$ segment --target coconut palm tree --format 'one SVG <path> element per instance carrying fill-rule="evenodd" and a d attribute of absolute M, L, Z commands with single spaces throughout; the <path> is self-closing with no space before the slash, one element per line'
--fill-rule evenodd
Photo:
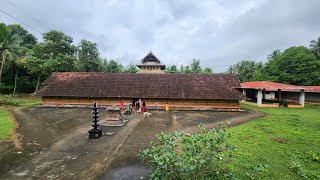
<path fill-rule="evenodd" d="M 15 57 L 15 54 L 19 51 L 20 47 L 20 45 L 19 47 L 20 42 L 18 37 L 11 34 L 10 31 L 6 25 L 2 23 L 0 23 L 0 64 L 1 62 L 0 71 L 0 84 L 1 86 L 1 82 L 3 70 L 5 64 L 8 57 Z"/>
<path fill-rule="evenodd" d="M 320 57 L 320 38 L 319 36 L 316 42 L 316 40 L 312 40 L 310 43 L 310 48 L 311 52 L 313 52 L 319 59 Z"/>
<path fill-rule="evenodd" d="M 271 54 L 269 54 L 267 59 L 270 60 L 274 59 L 281 54 L 281 51 L 277 49 L 278 50 L 274 50 Z"/>

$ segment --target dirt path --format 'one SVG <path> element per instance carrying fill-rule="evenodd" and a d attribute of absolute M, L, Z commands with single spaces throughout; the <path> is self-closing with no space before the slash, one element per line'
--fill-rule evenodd
<path fill-rule="evenodd" d="M 0 179 L 24 179 L 28 178 L 35 179 L 93 179 L 99 177 L 102 179 L 136 179 L 142 176 L 146 177 L 149 168 L 142 163 L 137 155 L 140 149 L 146 149 L 149 145 L 149 141 L 154 140 L 159 132 L 172 132 L 176 130 L 184 130 L 188 132 L 193 132 L 197 130 L 195 127 L 200 122 L 205 122 L 207 127 L 214 127 L 218 122 L 230 120 L 234 124 L 240 123 L 263 116 L 264 114 L 252 111 L 233 113 L 201 112 L 174 112 L 166 113 L 162 111 L 152 112 L 151 118 L 144 118 L 139 114 L 134 114 L 124 117 L 130 121 L 124 127 L 105 127 L 101 126 L 104 132 L 114 132 L 113 136 L 104 136 L 96 140 L 92 140 L 88 139 L 88 131 L 91 127 L 91 108 L 65 108 L 34 107 L 30 108 L 18 108 L 14 110 L 14 116 L 19 124 L 17 131 L 21 136 L 21 150 L 17 149 L 8 142 L 0 142 Z M 105 119 L 106 113 L 102 111 L 99 115 L 101 120 Z"/>

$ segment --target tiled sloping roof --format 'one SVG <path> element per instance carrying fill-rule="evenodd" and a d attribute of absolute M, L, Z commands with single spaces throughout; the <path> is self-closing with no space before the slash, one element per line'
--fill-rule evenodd
<path fill-rule="evenodd" d="M 287 84 L 273 82 L 263 81 L 256 81 L 254 82 L 247 82 L 241 83 L 241 87 L 245 89 L 264 89 L 267 91 L 276 91 L 279 89 L 281 89 L 281 91 L 294 92 L 298 92 L 302 89 L 304 89 L 306 93 L 307 92 L 320 92 L 320 86 L 299 86 Z"/>
<path fill-rule="evenodd" d="M 181 74 L 118 74 L 96 73 L 63 72 L 59 73 L 52 73 L 50 77 L 44 82 L 45 87 L 37 95 L 44 96 L 79 97 L 111 97 L 134 98 L 150 98 L 173 99 L 203 99 L 239 100 L 244 98 L 242 94 L 235 88 L 240 87 L 240 84 L 237 76 L 233 75 L 220 74 L 214 75 Z"/>
<path fill-rule="evenodd" d="M 320 93 L 320 86 L 300 86 L 305 89 L 305 92 L 311 92 Z"/>

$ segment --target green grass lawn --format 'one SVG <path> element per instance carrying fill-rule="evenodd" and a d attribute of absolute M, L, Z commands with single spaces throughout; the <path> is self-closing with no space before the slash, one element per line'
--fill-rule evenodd
<path fill-rule="evenodd" d="M 0 108 L 0 140 L 9 139 L 11 138 L 11 132 L 13 127 L 13 123 L 10 118 L 9 113 L 6 109 L 2 108 Z"/>
<path fill-rule="evenodd" d="M 229 130 L 232 134 L 230 141 L 232 144 L 236 145 L 237 149 L 235 153 L 236 160 L 233 165 L 237 170 L 243 174 L 251 167 L 261 164 L 265 164 L 268 165 L 267 170 L 270 176 L 268 179 L 299 179 L 306 176 L 310 179 L 320 179 L 320 106 L 314 105 L 308 105 L 303 109 L 273 108 L 260 108 L 246 105 L 242 105 L 242 107 L 259 110 L 268 114 L 266 117 L 249 122 L 242 125 L 230 128 Z"/>

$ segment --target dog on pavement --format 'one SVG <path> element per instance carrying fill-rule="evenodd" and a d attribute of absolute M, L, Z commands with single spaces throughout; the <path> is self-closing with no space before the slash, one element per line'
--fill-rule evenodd
<path fill-rule="evenodd" d="M 152 114 L 148 112 L 144 112 L 143 115 L 144 118 L 147 118 L 145 117 L 149 118 Z"/>

